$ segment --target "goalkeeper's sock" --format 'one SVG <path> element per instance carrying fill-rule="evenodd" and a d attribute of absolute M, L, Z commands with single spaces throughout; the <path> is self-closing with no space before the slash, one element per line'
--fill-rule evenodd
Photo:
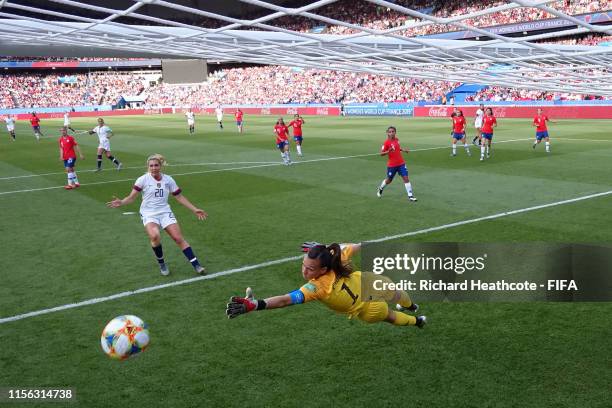
<path fill-rule="evenodd" d="M 397 300 L 397 303 L 404 308 L 409 309 L 409 310 L 414 307 L 414 305 L 407 292 L 402 290 L 403 291 L 398 291 L 396 292 L 396 296 L 397 298 L 397 293 L 399 293 L 399 300 Z"/>
<path fill-rule="evenodd" d="M 399 326 L 412 326 L 416 325 L 417 321 L 416 317 L 400 312 L 395 312 L 395 320 L 392 324 Z"/>
<path fill-rule="evenodd" d="M 183 250 L 183 252 L 185 256 L 192 265 L 195 268 L 199 266 L 200 266 L 199 262 L 193 251 L 191 247 L 189 246 Z"/>
<path fill-rule="evenodd" d="M 162 246 L 161 244 L 155 247 L 152 247 L 152 249 L 155 254 L 157 260 L 160 265 L 164 264 L 165 263 L 164 258 Z"/>

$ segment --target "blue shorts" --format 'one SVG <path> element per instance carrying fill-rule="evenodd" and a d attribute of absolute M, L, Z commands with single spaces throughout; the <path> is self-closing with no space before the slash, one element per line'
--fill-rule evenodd
<path fill-rule="evenodd" d="M 64 160 L 64 167 L 67 168 L 74 167 L 76 162 L 76 158 L 70 158 L 66 160 Z"/>
<path fill-rule="evenodd" d="M 243 125 L 242 124 L 242 121 L 236 121 L 236 125 L 239 126 Z"/>
<path fill-rule="evenodd" d="M 40 126 L 32 126 L 32 129 L 36 132 L 40 132 Z"/>
<path fill-rule="evenodd" d="M 289 145 L 289 142 L 287 141 L 282 141 L 284 142 L 277 143 L 277 148 L 282 151 L 284 150 L 284 147 Z"/>
<path fill-rule="evenodd" d="M 549 136 L 547 131 L 542 131 L 540 132 L 536 132 L 536 139 L 539 141 L 543 139 L 544 138 L 548 138 Z"/>
<path fill-rule="evenodd" d="M 392 167 L 387 167 L 387 178 L 392 181 L 396 173 L 399 173 L 401 177 L 402 176 L 404 177 L 408 176 L 408 172 L 405 164 L 401 164 L 403 165 Z"/>
<path fill-rule="evenodd" d="M 484 133 L 483 131 L 482 136 L 482 137 L 488 140 L 492 140 L 493 134 L 494 133 Z"/>
<path fill-rule="evenodd" d="M 457 140 L 461 140 L 466 137 L 464 132 L 462 133 L 453 132 L 452 135 L 453 138 Z"/>
<path fill-rule="evenodd" d="M 293 138 L 295 142 L 297 142 L 301 143 L 303 139 L 303 137 L 301 136 L 294 136 Z"/>

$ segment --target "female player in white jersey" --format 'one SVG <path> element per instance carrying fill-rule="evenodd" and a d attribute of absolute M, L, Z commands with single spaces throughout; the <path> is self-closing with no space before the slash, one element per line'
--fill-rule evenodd
<path fill-rule="evenodd" d="M 65 127 L 73 132 L 76 130 L 71 127 L 71 120 L 69 114 L 71 114 L 67 110 L 64 114 L 64 127 Z"/>
<path fill-rule="evenodd" d="M 168 203 L 169 194 L 174 196 L 176 200 L 195 214 L 199 220 L 206 219 L 207 213 L 196 207 L 185 197 L 181 194 L 181 190 L 177 185 L 173 178 L 160 172 L 166 160 L 159 154 L 153 154 L 147 160 L 148 172 L 137 179 L 130 194 L 122 199 L 115 197 L 106 205 L 111 208 L 117 208 L 133 202 L 140 192 L 142 196 L 142 201 L 140 209 L 140 214 L 154 253 L 159 264 L 161 274 L 166 276 L 170 273 L 165 263 L 161 242 L 160 228 L 164 229 L 180 248 L 198 274 L 205 274 L 205 268 L 199 262 L 188 242 L 183 237 L 177 221 Z"/>
<path fill-rule="evenodd" d="M 103 118 L 97 118 L 98 126 L 88 132 L 90 135 L 96 133 L 99 139 L 99 145 L 97 151 L 97 166 L 96 171 L 101 171 L 102 161 L 102 154 L 105 153 L 106 157 L 113 162 L 116 166 L 117 170 L 120 170 L 122 166 L 121 162 L 111 154 L 110 141 L 109 139 L 113 136 L 113 132 L 111 128 L 106 125 Z"/>
<path fill-rule="evenodd" d="M 481 144 L 480 139 L 481 141 L 481 130 L 485 113 L 485 109 L 483 104 L 480 104 L 479 108 L 476 112 L 475 120 L 474 122 L 474 126 L 476 130 L 476 135 L 473 139 L 472 143 L 476 146 L 476 140 L 479 140 L 478 146 L 479 145 Z"/>
<path fill-rule="evenodd" d="M 189 128 L 189 132 L 190 134 L 194 134 L 195 132 L 195 117 L 194 113 L 191 108 L 185 114 L 185 115 L 187 119 L 187 123 Z"/>
<path fill-rule="evenodd" d="M 16 140 L 15 127 L 15 120 L 9 113 L 4 119 L 4 120 L 6 124 L 7 130 L 9 134 L 12 139 L 10 140 L 14 141 Z"/>

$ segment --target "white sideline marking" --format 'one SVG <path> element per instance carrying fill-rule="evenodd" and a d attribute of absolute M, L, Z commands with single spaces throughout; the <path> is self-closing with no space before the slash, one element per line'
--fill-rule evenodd
<path fill-rule="evenodd" d="M 171 174 L 172 177 L 177 176 L 212 173 L 215 172 L 228 171 L 284 165 L 282 162 L 238 162 L 216 163 L 188 164 L 167 165 L 170 167 L 175 166 L 221 165 L 230 164 L 263 163 L 250 166 L 231 168 L 218 169 Z M 317 159 L 296 161 L 292 163 L 295 165 L 300 164 L 325 161 L 364 157 L 379 155 L 379 153 L 368 153 L 359 155 L 330 157 Z M 16 193 L 32 192 L 63 188 L 63 185 L 48 187 L 0 192 L 0 195 L 4 195 Z M 0 178 L 0 180 L 5 180 L 52 175 L 62 175 L 66 172 L 58 172 L 56 173 L 50 173 L 15 176 Z M 133 178 L 128 179 L 112 180 L 100 182 L 86 183 L 81 183 L 82 186 L 106 184 L 136 180 Z M 451 149 L 448 145 L 428 148 L 411 149 L 410 152 L 415 152 L 445 149 Z M 494 144 L 531 140 L 531 138 L 526 138 L 522 139 L 515 139 L 496 142 Z M 144 169 L 144 166 L 136 167 L 123 167 L 122 169 Z M 81 170 L 77 173 L 90 172 L 95 172 L 95 170 Z M 115 168 L 102 170 L 105 171 L 117 171 Z"/>
<path fill-rule="evenodd" d="M 178 286 L 204 280 L 213 279 L 218 277 L 285 263 L 301 259 L 303 255 L 299 255 L 265 262 L 253 265 L 249 265 L 206 275 L 143 288 L 119 293 L 104 297 L 95 298 L 75 303 L 67 304 L 51 308 L 34 311 L 4 318 L 0 318 L 0 324 L 80 307 L 95 304 L 126 297 L 142 293 L 150 292 L 170 287 Z M 368 242 L 382 242 L 400 238 L 433 232 L 478 222 L 482 221 L 495 219 L 541 209 L 577 202 L 612 194 L 612 190 L 608 191 L 565 200 L 514 210 L 499 213 L 491 215 L 423 229 L 395 235 L 389 236 L 367 241 Z"/>

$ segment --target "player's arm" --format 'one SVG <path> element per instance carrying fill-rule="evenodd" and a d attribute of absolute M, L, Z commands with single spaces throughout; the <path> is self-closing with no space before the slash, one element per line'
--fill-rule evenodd
<path fill-rule="evenodd" d="M 107 134 L 107 138 L 109 139 L 113 137 L 114 135 L 113 131 L 109 129 L 108 133 Z"/>
<path fill-rule="evenodd" d="M 117 208 L 131 203 L 135 200 L 139 193 L 138 189 L 133 188 L 129 195 L 122 199 L 117 198 L 119 197 L 114 196 L 112 201 L 106 203 L 108 208 Z"/>
<path fill-rule="evenodd" d="M 194 206 L 190 201 L 179 192 L 179 194 L 175 195 L 176 200 L 185 207 L 191 211 L 196 215 L 199 220 L 203 220 L 207 218 L 208 214 L 203 210 Z"/>
<path fill-rule="evenodd" d="M 383 156 L 388 155 L 390 150 L 387 146 L 383 144 L 383 146 L 381 148 L 380 155 Z"/>
<path fill-rule="evenodd" d="M 78 144 L 74 144 L 76 145 L 74 146 L 75 150 L 78 154 L 81 160 L 85 159 L 84 158 L 84 155 L 83 155 L 81 150 Z"/>
<path fill-rule="evenodd" d="M 249 288 L 247 288 L 247 297 L 231 297 L 229 302 L 226 307 L 226 316 L 230 319 L 234 318 L 242 314 L 260 310 L 282 308 L 296 304 L 300 304 L 306 302 L 305 297 L 303 292 L 299 289 L 284 295 L 275 296 L 268 298 L 258 300 L 249 295 Z"/>
<path fill-rule="evenodd" d="M 59 160 L 62 161 L 64 160 L 63 155 L 63 151 L 60 145 L 59 152 Z"/>

